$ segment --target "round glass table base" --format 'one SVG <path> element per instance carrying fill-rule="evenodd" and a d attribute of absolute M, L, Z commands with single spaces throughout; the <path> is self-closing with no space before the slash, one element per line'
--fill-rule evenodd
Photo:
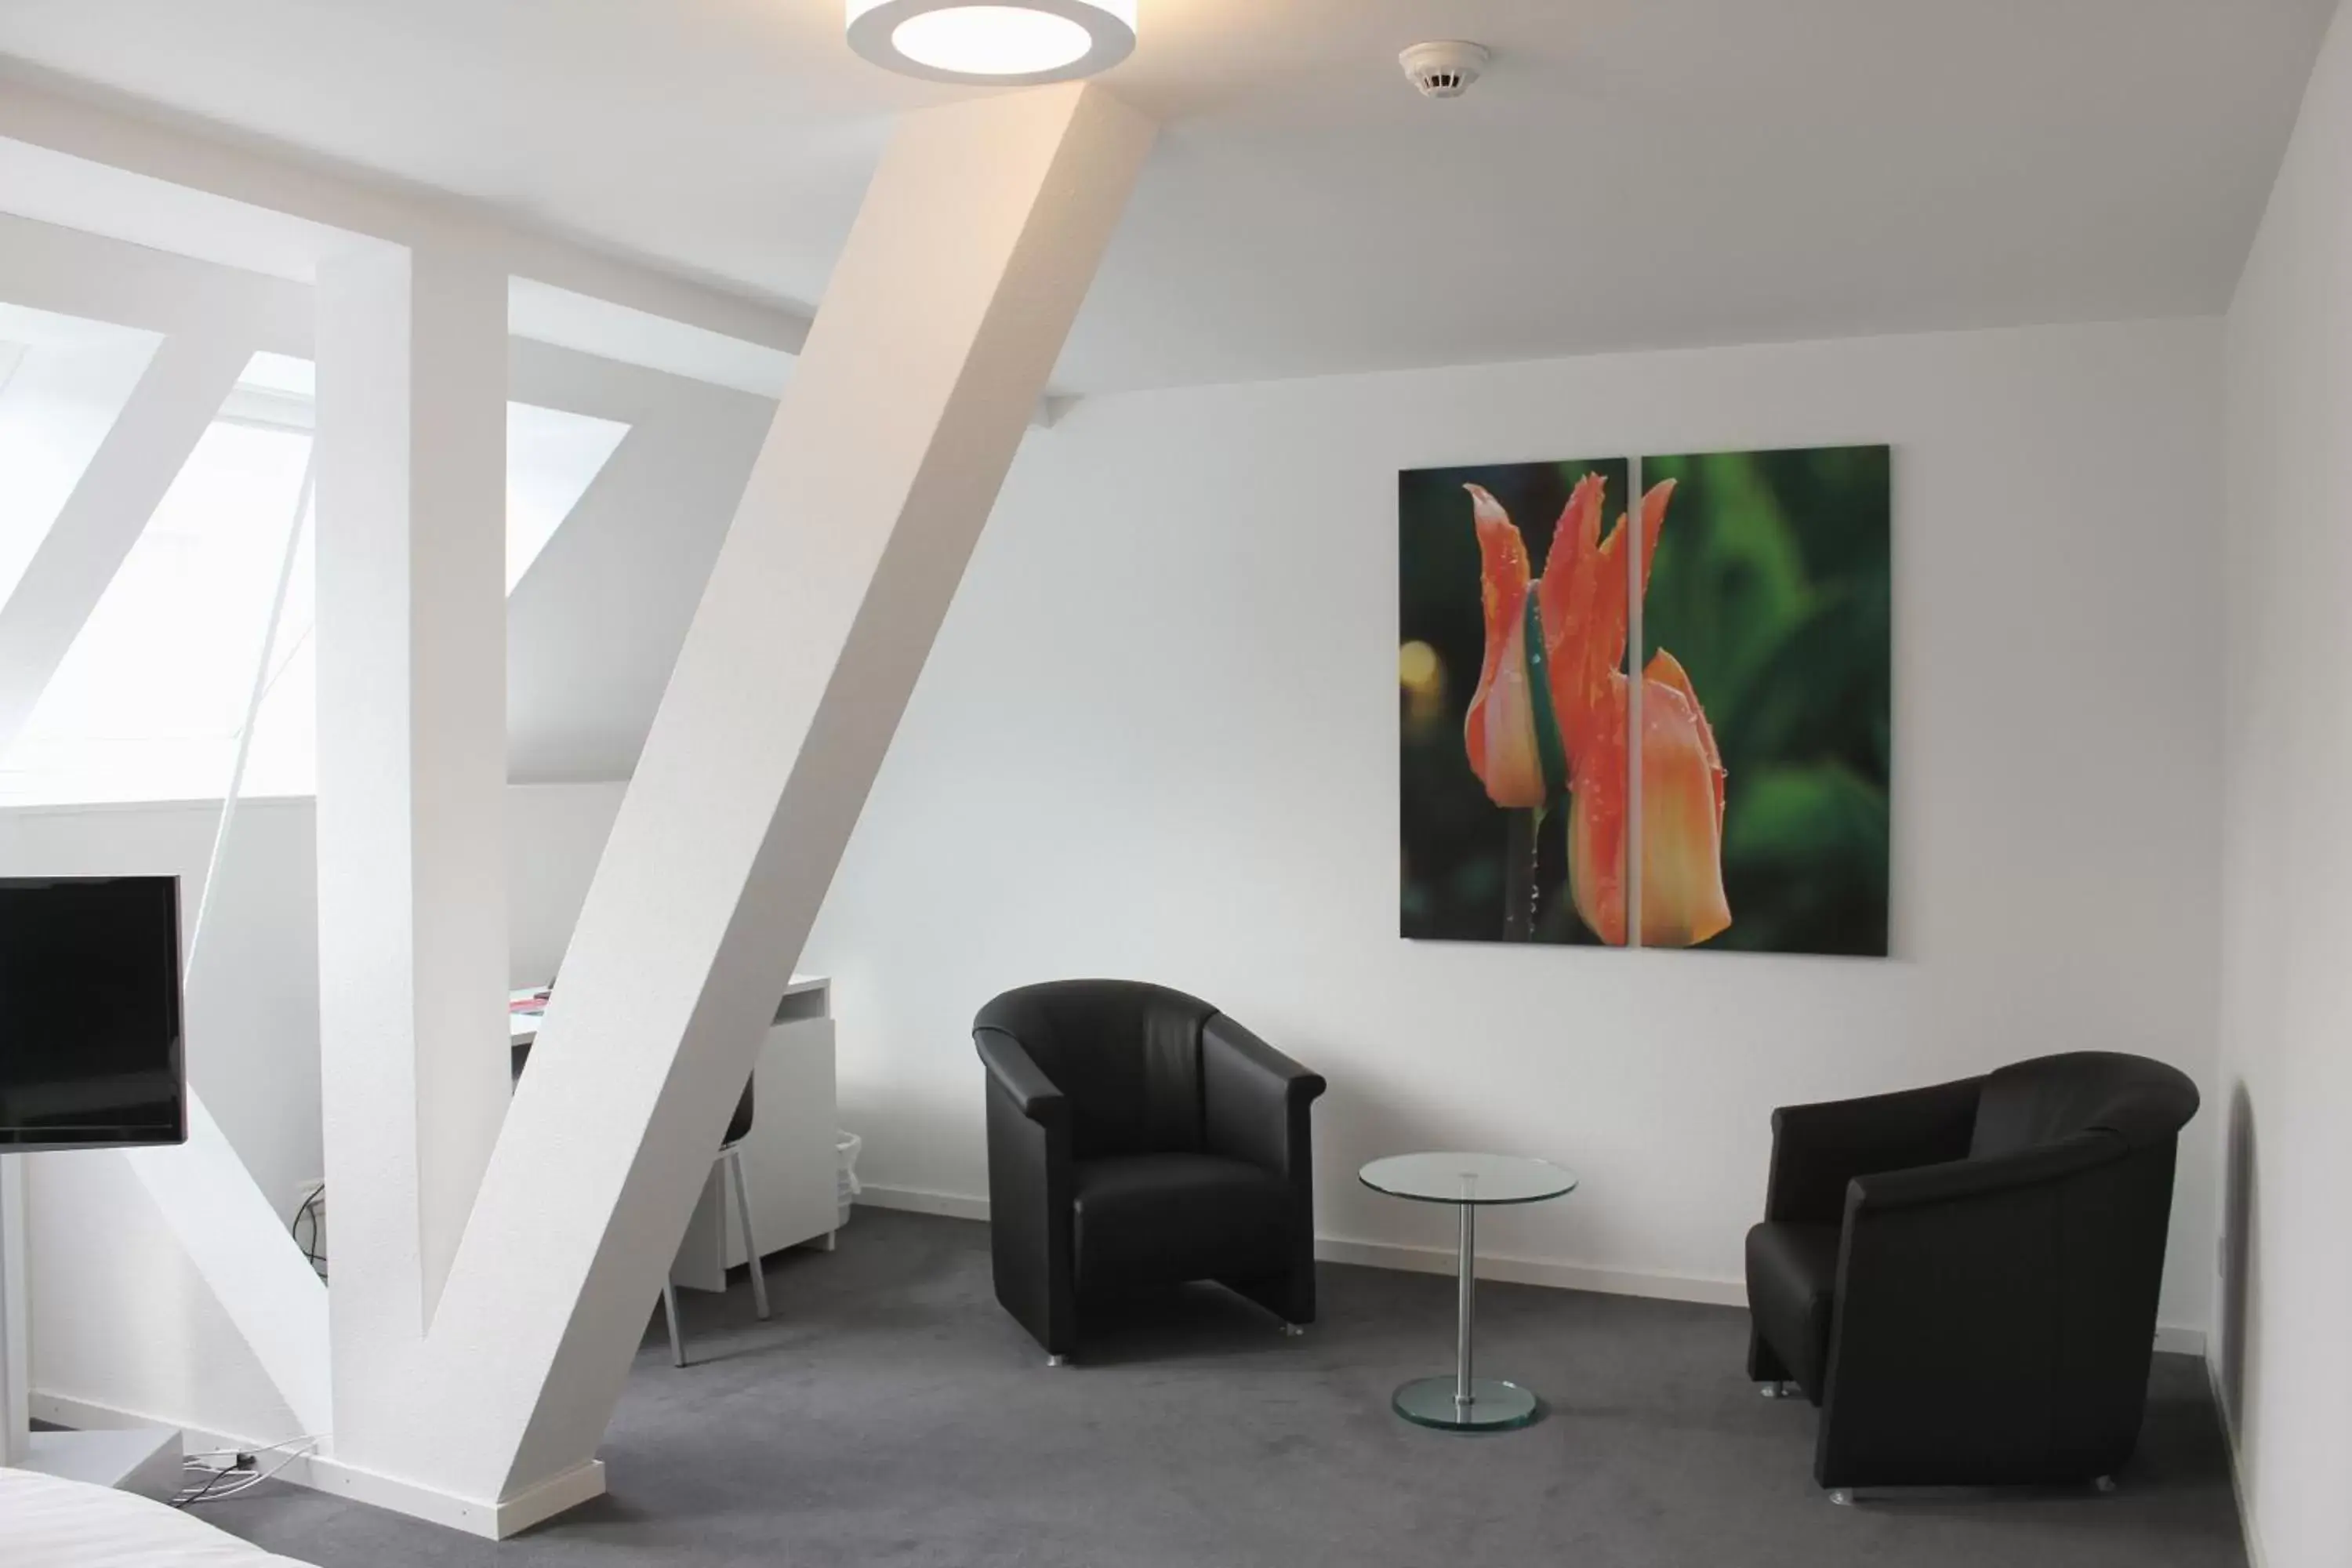
<path fill-rule="evenodd" d="M 1471 1384 L 1472 1398 L 1466 1405 L 1456 1401 L 1456 1377 L 1450 1374 L 1412 1380 L 1399 1386 L 1391 1402 L 1397 1414 L 1416 1424 L 1438 1429 L 1465 1431 L 1505 1430 L 1528 1426 L 1537 1420 L 1540 1410 L 1534 1394 L 1517 1384 L 1500 1380 L 1475 1377 Z"/>

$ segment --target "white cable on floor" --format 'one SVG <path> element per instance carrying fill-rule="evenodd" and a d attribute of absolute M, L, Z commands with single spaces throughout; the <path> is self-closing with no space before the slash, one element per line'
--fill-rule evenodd
<path fill-rule="evenodd" d="M 202 1485 L 185 1488 L 170 1500 L 173 1507 L 186 1508 L 199 1503 L 220 1501 L 248 1490 L 278 1474 L 298 1459 L 307 1457 L 315 1449 L 320 1439 L 314 1436 L 289 1440 L 266 1448 L 233 1451 L 232 1458 L 249 1453 L 255 1457 L 278 1449 L 288 1449 L 275 1464 L 248 1472 L 224 1469 L 216 1471 Z M 225 1479 L 233 1476 L 236 1479 L 229 1484 L 222 1484 Z"/>
<path fill-rule="evenodd" d="M 314 1445 L 323 1439 L 323 1434 L 311 1434 L 299 1436 L 265 1446 L 248 1446 L 205 1450 L 189 1450 L 183 1457 L 188 1461 L 225 1458 L 233 1459 L 242 1455 L 260 1456 L 299 1446 Z"/>

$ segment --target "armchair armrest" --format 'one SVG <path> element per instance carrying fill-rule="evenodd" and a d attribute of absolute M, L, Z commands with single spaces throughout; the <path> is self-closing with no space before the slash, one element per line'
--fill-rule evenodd
<path fill-rule="evenodd" d="M 1852 1100 L 1781 1108 L 1773 1113 L 1774 1141 L 1765 1213 L 1767 1220 L 1837 1225 L 1844 1213 L 1848 1184 L 1859 1176 L 1958 1161 L 1966 1157 L 1974 1128 L 1980 1078 Z"/>
<path fill-rule="evenodd" d="M 1230 1016 L 1218 1013 L 1203 1022 L 1202 1036 L 1204 1062 L 1253 1081 L 1263 1090 L 1311 1100 L 1324 1092 L 1328 1086 L 1324 1079 L 1276 1049 Z"/>
<path fill-rule="evenodd" d="M 975 1046 L 992 1087 L 1009 1098 L 1024 1118 L 1049 1128 L 1066 1124 L 1068 1110 L 1066 1099 L 1014 1037 L 996 1029 L 975 1029 Z"/>
<path fill-rule="evenodd" d="M 975 1027 L 973 1038 L 986 1075 L 986 1127 L 993 1282 L 999 1300 L 1055 1355 L 1066 1355 L 1075 1349 L 1076 1324 L 1074 1282 L 1073 1135 L 1069 1102 L 1014 1037 L 997 1028 Z"/>
<path fill-rule="evenodd" d="M 1283 1055 L 1234 1019 L 1218 1013 L 1202 1023 L 1201 1048 L 1205 1141 L 1212 1151 L 1296 1179 L 1311 1161 L 1309 1107 L 1327 1089 L 1326 1079 Z"/>
<path fill-rule="evenodd" d="M 2118 1158 L 2126 1152 L 2119 1139 L 2103 1133 L 2083 1133 L 2054 1142 L 1990 1158 L 1964 1158 L 1920 1166 L 1862 1173 L 1852 1180 L 1846 1204 L 1848 1218 L 1877 1215 L 1991 1196 L 2052 1183 Z"/>

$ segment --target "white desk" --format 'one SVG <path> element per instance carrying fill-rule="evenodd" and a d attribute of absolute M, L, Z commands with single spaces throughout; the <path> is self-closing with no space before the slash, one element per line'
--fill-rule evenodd
<path fill-rule="evenodd" d="M 547 997 L 550 987 L 541 986 L 512 991 L 509 994 L 509 1026 L 510 1046 L 519 1047 L 533 1044 L 545 1010 L 524 1011 L 520 1004 Z M 795 973 L 782 994 L 776 1021 L 783 1023 L 788 1007 L 795 998 L 817 996 L 823 1000 L 818 1016 L 829 1017 L 829 978 Z"/>
<path fill-rule="evenodd" d="M 837 1225 L 837 1161 L 834 1146 L 835 1109 L 835 1042 L 828 978 L 795 974 L 782 994 L 754 1068 L 754 1123 L 740 1145 L 759 1247 L 763 1254 L 814 1241 L 829 1241 Z M 715 1165 L 686 1230 L 671 1274 L 679 1288 L 723 1290 L 726 1268 L 744 1262 L 746 1250 Z M 510 1048 L 534 1044 L 542 1014 L 512 1010 L 509 1016 Z M 511 994 L 518 1004 L 540 993 L 526 989 Z"/>

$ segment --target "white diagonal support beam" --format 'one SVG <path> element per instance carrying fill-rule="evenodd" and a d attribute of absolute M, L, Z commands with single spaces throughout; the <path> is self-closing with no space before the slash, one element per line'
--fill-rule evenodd
<path fill-rule="evenodd" d="M 166 335 L 205 330 L 243 332 L 257 349 L 308 357 L 311 332 L 310 291 L 307 286 L 34 219 L 0 212 L 0 300 L 64 315 L 85 318 Z"/>
<path fill-rule="evenodd" d="M 479 1238 L 503 1253 L 505 1226 L 553 1201 L 557 1190 L 530 1151 L 587 1116 L 601 1134 L 579 1142 L 602 1154 L 588 1190 L 613 1192 L 611 1211 L 550 1235 L 541 1257 L 584 1289 L 540 1385 L 506 1488 L 523 1489 L 583 1458 L 583 1434 L 603 1429 L 652 1293 L 946 609 L 1152 138 L 1150 125 L 1098 88 L 1073 87 L 990 100 L 908 118 L 879 168 L 690 629 L 574 938 L 548 1036 L 558 1071 L 525 1087 L 493 1172 L 500 1186 Z M 460 1268 L 496 1258 L 469 1233 Z"/>
<path fill-rule="evenodd" d="M 479 252 L 367 247 L 322 264 L 317 288 L 318 869 L 325 1170 L 335 1211 L 331 1304 L 337 1453 L 354 1459 L 398 1454 L 448 1416 L 416 1405 L 402 1371 L 431 1322 L 507 1099 L 504 795 L 506 273 Z"/>
<path fill-rule="evenodd" d="M 166 338 L 160 344 L 80 479 L 0 610 L 0 751 L 5 751 L 22 727 L 87 619 L 252 356 L 253 343 L 243 332 L 191 331 Z"/>
<path fill-rule="evenodd" d="M 478 203 L 390 182 L 363 170 L 289 156 L 184 119 L 172 123 L 61 92 L 33 71 L 0 64 L 0 136 L 184 190 L 201 191 L 263 215 L 257 222 L 274 235 L 279 265 L 309 247 L 337 250 L 333 236 L 289 234 L 265 215 L 286 215 L 323 229 L 426 249 L 462 248 L 488 256 L 504 271 L 786 353 L 797 351 L 809 325 L 805 313 L 782 301 L 509 219 Z M 171 235 L 132 235 L 143 243 L 171 246 Z M 118 181 L 102 182 L 129 201 L 139 193 Z M 51 215 L 58 221 L 79 225 L 81 216 Z"/>
<path fill-rule="evenodd" d="M 324 1287 L 252 1177 L 246 1164 L 192 1084 L 188 1097 L 189 1140 L 178 1146 L 121 1152 L 201 1277 L 307 1433 L 322 1434 L 332 1429 L 328 1302 Z"/>
<path fill-rule="evenodd" d="M 414 1508 L 418 1492 L 475 1503 L 457 1522 L 503 1533 L 598 1489 L 594 1451 L 710 1159 L 962 571 L 1151 141 L 1151 127 L 1097 87 L 1068 86 L 970 101 L 902 121 L 875 178 L 698 610 L 568 953 L 555 1003 L 513 1101 L 429 1332 L 393 1370 L 408 1394 L 404 1433 L 362 1429 L 376 1418 L 338 1404 L 337 1464 L 369 1469 L 360 1490 Z M 360 1066 L 331 1048 L 330 1080 Z M 348 1090 L 330 1086 L 330 1137 Z M 338 1196 L 338 1292 L 346 1224 Z"/>

